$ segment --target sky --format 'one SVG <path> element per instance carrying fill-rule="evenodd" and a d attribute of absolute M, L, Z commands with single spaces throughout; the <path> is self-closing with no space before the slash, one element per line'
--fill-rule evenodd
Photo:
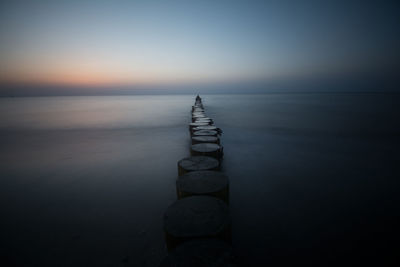
<path fill-rule="evenodd" d="M 348 85 L 368 86 L 378 90 L 382 88 L 397 89 L 400 54 L 400 5 L 395 1 L 283 1 L 217 1 L 101 1 L 69 0 L 0 1 L 0 95 L 46 93 L 66 94 L 93 93 L 118 93 L 122 91 L 178 88 L 183 91 L 191 88 L 226 89 L 256 88 L 260 90 L 294 88 L 298 85 L 316 88 L 328 85 L 344 88 Z"/>

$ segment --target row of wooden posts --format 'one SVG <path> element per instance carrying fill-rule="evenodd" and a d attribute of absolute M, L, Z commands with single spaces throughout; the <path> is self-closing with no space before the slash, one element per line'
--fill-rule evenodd
<path fill-rule="evenodd" d="M 192 116 L 192 122 L 188 124 L 191 137 L 191 147 L 190 152 L 191 156 L 178 161 L 178 177 L 176 183 L 177 199 L 167 210 L 164 215 L 164 229 L 166 245 L 168 250 L 168 255 L 159 266 L 233 266 L 233 255 L 231 247 L 231 221 L 229 211 L 229 178 L 221 172 L 221 166 L 223 155 L 223 149 L 220 139 L 222 131 L 214 125 L 214 120 L 206 116 L 201 97 L 197 96 L 191 112 Z"/>

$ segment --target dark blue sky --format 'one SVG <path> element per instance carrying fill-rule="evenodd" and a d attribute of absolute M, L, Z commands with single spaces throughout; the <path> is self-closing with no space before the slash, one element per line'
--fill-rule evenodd
<path fill-rule="evenodd" d="M 397 89 L 397 70 L 399 66 L 400 28 L 399 4 L 394 1 L 186 1 L 1 1 L 0 12 L 0 34 L 1 38 L 0 57 L 0 81 L 3 95 L 15 92 L 30 93 L 51 92 L 71 94 L 83 92 L 98 93 L 119 93 L 132 89 L 152 90 L 177 89 L 183 91 L 187 88 L 238 90 L 251 87 L 254 91 L 296 89 L 331 87 L 346 90 L 362 89 L 391 90 Z"/>

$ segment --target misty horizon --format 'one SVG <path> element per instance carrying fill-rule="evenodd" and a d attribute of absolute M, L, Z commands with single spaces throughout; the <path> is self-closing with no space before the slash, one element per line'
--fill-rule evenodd
<path fill-rule="evenodd" d="M 275 93 L 346 93 L 368 92 L 375 93 L 400 93 L 400 78 L 386 73 L 381 75 L 364 74 L 344 77 L 335 75 L 331 77 L 305 77 L 286 79 L 278 79 L 267 81 L 245 81 L 213 83 L 181 84 L 160 84 L 138 85 L 82 85 L 34 84 L 0 84 L 0 97 L 31 96 L 76 96 L 85 95 L 89 96 L 104 95 L 124 95 L 147 94 L 252 94 Z"/>

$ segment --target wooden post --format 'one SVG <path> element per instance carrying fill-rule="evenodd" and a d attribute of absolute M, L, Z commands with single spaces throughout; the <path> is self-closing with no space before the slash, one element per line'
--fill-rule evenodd
<path fill-rule="evenodd" d="M 214 197 L 204 196 L 191 196 L 174 202 L 167 210 L 164 215 L 164 228 L 167 247 L 169 251 L 185 241 L 201 238 L 216 238 L 231 242 L 231 223 L 228 208 L 224 201 L 221 200 Z"/>
<path fill-rule="evenodd" d="M 207 156 L 212 157 L 217 159 L 221 159 L 223 156 L 223 149 L 220 145 L 212 143 L 200 143 L 191 146 L 191 155 L 194 156 Z"/>
<path fill-rule="evenodd" d="M 207 117 L 203 117 L 199 118 L 192 118 L 192 122 L 207 122 L 211 124 L 213 124 L 213 120 Z"/>
<path fill-rule="evenodd" d="M 216 126 L 212 125 L 207 125 L 205 126 L 199 126 L 195 127 L 192 129 L 193 131 L 204 130 L 213 130 L 217 131 L 218 128 Z"/>
<path fill-rule="evenodd" d="M 191 122 L 193 123 L 189 123 L 189 130 L 192 131 L 192 128 L 200 126 L 205 126 L 209 125 L 208 123 L 204 122 Z"/>
<path fill-rule="evenodd" d="M 200 143 L 211 143 L 220 144 L 220 139 L 218 137 L 212 136 L 193 136 L 192 139 L 192 145 Z"/>
<path fill-rule="evenodd" d="M 202 156 L 193 156 L 191 157 L 185 158 L 179 161 L 178 162 L 178 175 L 180 176 L 185 174 L 186 173 L 194 171 L 216 170 L 219 170 L 219 161 L 214 158 L 210 157 Z"/>
<path fill-rule="evenodd" d="M 192 118 L 206 118 L 206 117 L 205 113 L 193 113 L 192 116 Z"/>
<path fill-rule="evenodd" d="M 198 195 L 206 195 L 216 197 L 224 201 L 228 204 L 229 202 L 229 186 L 228 177 L 221 172 L 211 171 L 193 171 L 179 177 L 176 182 L 177 193 L 178 199 L 191 196 Z"/>
<path fill-rule="evenodd" d="M 201 130 L 193 132 L 193 136 L 213 136 L 217 137 L 218 133 L 217 131 L 211 130 Z"/>
<path fill-rule="evenodd" d="M 212 120 L 210 119 L 204 115 L 202 116 L 198 116 L 192 117 L 192 122 L 201 122 L 198 120 Z"/>

